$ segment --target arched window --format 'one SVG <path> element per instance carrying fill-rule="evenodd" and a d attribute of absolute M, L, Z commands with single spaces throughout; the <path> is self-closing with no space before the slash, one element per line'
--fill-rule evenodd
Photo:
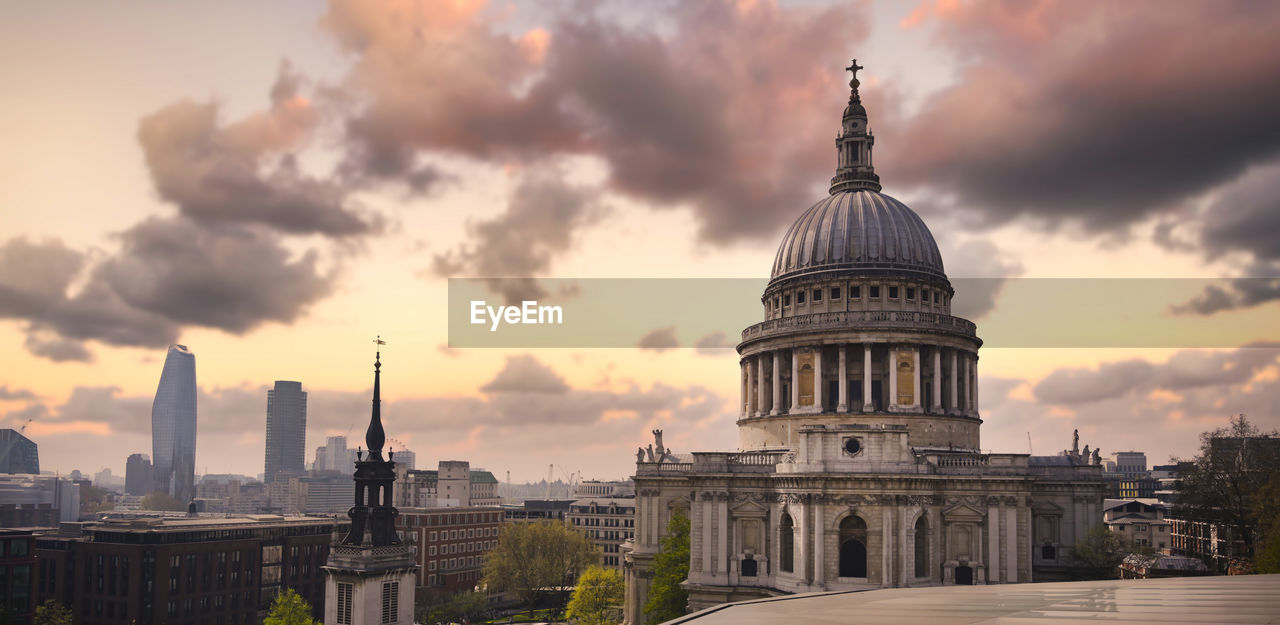
<path fill-rule="evenodd" d="M 914 547 L 914 574 L 916 578 L 927 577 L 929 573 L 928 570 L 929 536 L 927 524 L 923 513 L 917 520 L 915 524 Z"/>
<path fill-rule="evenodd" d="M 782 571 L 787 572 L 794 572 L 794 524 L 790 515 L 784 511 L 780 525 L 780 566 Z"/>
<path fill-rule="evenodd" d="M 860 517 L 850 515 L 841 521 L 839 529 L 839 576 L 850 578 L 867 578 L 867 525 Z"/>

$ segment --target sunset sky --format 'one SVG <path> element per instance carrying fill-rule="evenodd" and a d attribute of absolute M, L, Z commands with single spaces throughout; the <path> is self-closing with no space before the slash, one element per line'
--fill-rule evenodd
<path fill-rule="evenodd" d="M 1196 452 L 1198 434 L 1242 412 L 1269 430 L 1280 426 L 1280 108 L 1280 2 L 1246 2 L 684 2 L 335 2 L 8 3 L 0 11 L 0 427 L 27 427 L 45 470 L 122 473 L 129 453 L 150 453 L 150 409 L 167 344 L 181 342 L 195 353 L 199 386 L 197 472 L 259 474 L 263 469 L 266 389 L 276 379 L 299 380 L 309 393 L 307 461 L 327 435 L 349 433 L 356 444 L 368 420 L 374 335 L 383 336 L 383 411 L 389 436 L 416 452 L 419 466 L 460 458 L 520 481 L 545 478 L 549 462 L 600 480 L 630 475 L 636 449 L 659 426 L 676 453 L 735 448 L 739 367 L 733 349 L 468 349 L 448 347 L 447 279 L 451 277 L 644 278 L 766 278 L 784 228 L 825 193 L 836 162 L 833 142 L 848 89 L 844 66 L 857 57 L 884 191 L 914 208 L 932 229 L 952 278 L 1262 278 L 1180 290 L 1132 315 L 1174 325 L 1164 347 L 984 348 L 980 353 L 983 448 L 1052 453 L 1070 445 L 1071 430 L 1104 452 L 1140 449 L 1155 463 Z M 978 324 L 979 337 L 1029 320 L 1013 286 L 996 290 Z M 1224 336 L 1217 349 L 1189 349 L 1179 327 Z"/>

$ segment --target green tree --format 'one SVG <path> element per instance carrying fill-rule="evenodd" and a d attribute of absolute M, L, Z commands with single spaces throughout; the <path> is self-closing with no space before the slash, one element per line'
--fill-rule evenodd
<path fill-rule="evenodd" d="M 73 625 L 73 616 L 71 611 L 67 607 L 56 601 L 51 599 L 36 607 L 34 618 L 34 625 Z"/>
<path fill-rule="evenodd" d="M 1256 545 L 1269 526 L 1266 522 L 1274 519 L 1258 515 L 1257 507 L 1267 505 L 1268 500 L 1258 501 L 1259 493 L 1267 493 L 1273 502 L 1278 492 L 1267 487 L 1280 476 L 1280 441 L 1276 441 L 1276 432 L 1264 433 L 1242 414 L 1232 418 L 1228 426 L 1203 433 L 1199 454 L 1179 477 L 1178 498 L 1173 514 L 1176 518 L 1224 526 L 1231 537 L 1242 545 L 1244 553 L 1236 554 L 1245 558 L 1254 558 Z M 1279 548 L 1268 544 L 1269 549 Z"/>
<path fill-rule="evenodd" d="M 688 602 L 688 592 L 679 585 L 688 577 L 690 557 L 690 538 L 691 528 L 689 518 L 679 514 L 673 514 L 666 529 L 666 534 L 662 537 L 659 551 L 655 558 L 654 575 L 644 613 L 648 616 L 647 623 L 659 623 L 679 617 L 686 613 Z"/>
<path fill-rule="evenodd" d="M 514 523 L 505 526 L 499 538 L 497 547 L 487 554 L 484 564 L 484 582 L 490 589 L 513 593 L 531 609 L 544 597 L 562 593 L 562 589 L 572 584 L 578 573 L 597 560 L 597 554 L 595 549 L 583 534 L 558 521 L 545 521 Z"/>
<path fill-rule="evenodd" d="M 1076 558 L 1087 566 L 1097 569 L 1100 576 L 1107 578 L 1113 578 L 1118 577 L 1118 566 L 1123 561 L 1129 550 L 1125 540 L 1104 525 L 1100 524 L 1090 529 L 1085 536 L 1077 541 L 1074 546 L 1074 553 Z"/>
<path fill-rule="evenodd" d="M 1255 494 L 1252 513 L 1258 527 L 1258 537 L 1254 555 L 1254 568 L 1257 573 L 1268 574 L 1280 573 L 1280 474 L 1277 474 Z"/>
<path fill-rule="evenodd" d="M 187 511 L 187 504 L 168 494 L 160 491 L 157 491 L 144 496 L 140 504 L 140 508 L 144 510 L 163 511 Z"/>
<path fill-rule="evenodd" d="M 276 596 L 264 621 L 264 625 L 319 625 L 317 621 L 312 618 L 312 608 L 309 603 L 292 588 L 288 588 Z"/>
<path fill-rule="evenodd" d="M 599 566 L 591 566 L 585 570 L 578 580 L 573 594 L 567 608 L 566 617 L 584 625 L 606 625 L 619 622 L 620 608 L 624 598 L 625 590 L 622 577 L 616 569 L 605 569 Z"/>

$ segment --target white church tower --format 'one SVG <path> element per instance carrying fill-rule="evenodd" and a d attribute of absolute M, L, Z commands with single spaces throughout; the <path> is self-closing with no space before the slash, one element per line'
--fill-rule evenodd
<path fill-rule="evenodd" d="M 355 502 L 347 514 L 351 519 L 351 531 L 333 547 L 325 567 L 326 581 L 324 623 L 332 625 L 412 625 L 417 568 L 411 547 L 402 543 L 395 533 L 395 518 L 399 514 L 392 501 L 393 484 L 395 480 L 394 463 L 390 457 L 384 460 L 382 454 L 385 436 L 380 416 L 380 352 L 375 360 L 375 376 L 371 420 L 366 433 L 367 455 L 358 451 L 355 466 Z"/>

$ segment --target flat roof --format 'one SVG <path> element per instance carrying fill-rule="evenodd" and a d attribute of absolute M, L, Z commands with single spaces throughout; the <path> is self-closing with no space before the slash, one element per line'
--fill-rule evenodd
<path fill-rule="evenodd" d="M 926 623 L 930 625 L 1025 625 L 1054 622 L 1104 621 L 1111 624 L 1181 625 L 1186 624 L 1280 624 L 1280 575 L 1200 577 L 1013 584 L 977 586 L 950 586 L 803 594 L 721 605 L 667 622 L 699 625 L 774 625 L 778 623 L 802 623 L 822 625 L 892 625 Z"/>

